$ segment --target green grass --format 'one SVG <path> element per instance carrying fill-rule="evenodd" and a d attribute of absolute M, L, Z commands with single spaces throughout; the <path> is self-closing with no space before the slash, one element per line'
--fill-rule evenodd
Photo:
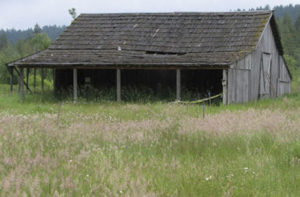
<path fill-rule="evenodd" d="M 0 85 L 0 196 L 19 196 L 23 195 L 34 196 L 115 196 L 300 196 L 300 94 L 296 93 L 282 98 L 225 106 L 206 106 L 206 118 L 202 119 L 202 107 L 198 105 L 179 105 L 166 102 L 117 103 L 108 101 L 86 102 L 83 98 L 75 105 L 70 99 L 59 101 L 53 97 L 51 91 L 44 94 L 26 95 L 25 104 L 21 104 L 17 94 L 9 94 L 8 85 Z"/>

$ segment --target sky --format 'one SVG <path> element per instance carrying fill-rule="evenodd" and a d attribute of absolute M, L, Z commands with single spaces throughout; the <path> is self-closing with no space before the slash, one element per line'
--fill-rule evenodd
<path fill-rule="evenodd" d="M 255 8 L 261 6 L 270 5 L 272 9 L 276 5 L 300 4 L 300 0 L 0 0 L 0 29 L 11 29 L 9 28 L 22 29 L 33 28 L 35 24 L 39 24 L 40 26 L 49 25 L 69 25 L 72 19 L 68 12 L 68 9 L 75 8 L 78 14 L 83 13 L 96 13 L 141 12 L 181 12 L 179 11 L 187 12 L 191 11 L 196 12 L 212 12 L 233 11 L 239 8 L 248 10 L 250 8 Z"/>

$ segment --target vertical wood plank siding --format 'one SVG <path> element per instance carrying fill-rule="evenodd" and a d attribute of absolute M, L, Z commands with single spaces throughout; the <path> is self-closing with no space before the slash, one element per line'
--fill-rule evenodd
<path fill-rule="evenodd" d="M 222 84 L 223 88 L 223 103 L 224 105 L 228 104 L 228 71 L 224 69 L 223 72 Z"/>

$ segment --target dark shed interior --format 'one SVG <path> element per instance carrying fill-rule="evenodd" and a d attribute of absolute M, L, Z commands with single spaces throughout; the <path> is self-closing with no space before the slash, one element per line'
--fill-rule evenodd
<path fill-rule="evenodd" d="M 174 99 L 176 92 L 176 70 L 157 70 L 135 69 L 125 69 L 121 71 L 121 78 L 122 98 L 126 94 L 126 90 L 133 90 L 136 92 L 141 91 L 145 94 L 153 95 L 162 99 Z M 222 70 L 181 70 L 182 100 L 194 99 L 198 99 L 206 97 L 209 95 L 214 95 L 222 92 Z M 80 96 L 85 97 L 88 87 L 88 94 L 93 94 L 95 91 L 112 89 L 116 88 L 116 69 L 78 69 L 78 84 Z M 57 69 L 55 72 L 55 92 L 59 94 L 63 92 L 72 92 L 73 81 L 72 76 L 73 69 Z M 114 93 L 116 91 L 109 91 Z"/>

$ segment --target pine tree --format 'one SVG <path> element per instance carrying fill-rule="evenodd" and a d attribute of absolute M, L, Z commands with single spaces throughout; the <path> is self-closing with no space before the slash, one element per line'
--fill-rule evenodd
<path fill-rule="evenodd" d="M 299 33 L 300 31 L 300 13 L 295 22 L 295 28 Z M 299 34 L 298 33 L 298 35 L 299 35 Z"/>
<path fill-rule="evenodd" d="M 34 29 L 34 34 L 38 34 L 42 32 L 42 30 L 38 24 L 35 24 Z"/>
<path fill-rule="evenodd" d="M 286 14 L 283 18 L 282 20 L 281 29 L 281 34 L 282 40 L 285 50 L 288 55 L 295 55 L 296 43 L 295 44 L 296 38 L 296 33 L 294 25 L 290 16 Z"/>
<path fill-rule="evenodd" d="M 7 47 L 8 43 L 8 41 L 5 33 L 2 33 L 0 37 L 0 50 L 6 47 Z"/>

